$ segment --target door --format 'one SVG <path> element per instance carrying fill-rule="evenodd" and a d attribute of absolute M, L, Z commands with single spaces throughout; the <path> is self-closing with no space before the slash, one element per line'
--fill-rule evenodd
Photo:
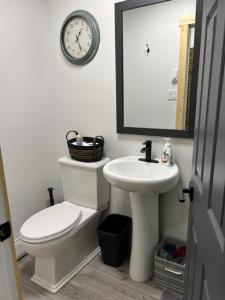
<path fill-rule="evenodd" d="M 188 255 L 187 259 L 188 263 L 185 297 L 186 300 L 220 300 L 225 299 L 225 82 L 224 77 L 225 45 L 225 0 L 205 0 L 201 2 L 203 6 L 202 11 L 202 22 L 201 45 L 199 65 L 196 115 L 192 183 L 194 188 L 193 195 L 193 201 L 190 207 L 188 242 Z"/>
<path fill-rule="evenodd" d="M 14 244 L 12 236 L 10 233 L 10 218 L 6 187 L 1 154 L 0 150 L 0 298 L 6 300 L 22 300 L 22 297 L 19 285 L 19 281 L 18 274 Z"/>

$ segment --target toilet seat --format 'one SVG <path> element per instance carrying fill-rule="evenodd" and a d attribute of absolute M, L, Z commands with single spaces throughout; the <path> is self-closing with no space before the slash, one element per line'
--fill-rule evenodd
<path fill-rule="evenodd" d="M 21 239 L 26 242 L 31 243 L 39 243 L 49 241 L 56 238 L 60 237 L 74 228 L 78 225 L 82 217 L 82 213 L 78 206 L 77 206 L 65 201 L 60 204 L 55 205 L 45 209 L 37 213 L 29 218 L 22 226 L 20 231 Z"/>

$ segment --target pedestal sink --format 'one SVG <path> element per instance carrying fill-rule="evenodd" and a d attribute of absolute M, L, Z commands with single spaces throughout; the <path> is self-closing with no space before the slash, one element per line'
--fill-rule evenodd
<path fill-rule="evenodd" d="M 148 280 L 153 274 L 153 261 L 155 248 L 158 242 L 159 231 L 158 194 L 166 192 L 172 189 L 177 184 L 179 177 L 179 171 L 176 164 L 170 167 L 162 165 L 161 163 L 151 163 L 139 161 L 137 156 L 129 156 L 113 160 L 106 164 L 103 170 L 105 177 L 110 183 L 118 188 L 128 191 L 130 195 L 132 214 L 133 225 L 132 238 L 132 246 L 130 264 L 130 277 L 137 282 L 143 282 Z"/>

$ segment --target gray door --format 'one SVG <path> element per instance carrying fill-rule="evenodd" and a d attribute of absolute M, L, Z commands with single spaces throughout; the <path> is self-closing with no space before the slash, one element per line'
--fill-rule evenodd
<path fill-rule="evenodd" d="M 203 7 L 201 45 L 199 68 L 196 119 L 195 129 L 194 150 L 192 182 L 194 187 L 193 201 L 190 208 L 188 242 L 188 268 L 185 293 L 185 300 L 199 300 L 204 299 L 216 300 L 225 299 L 225 82 L 224 77 L 225 45 L 225 0 L 203 0 Z"/>

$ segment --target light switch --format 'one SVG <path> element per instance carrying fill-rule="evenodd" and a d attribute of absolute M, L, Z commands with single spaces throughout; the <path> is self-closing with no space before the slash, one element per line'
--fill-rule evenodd
<path fill-rule="evenodd" d="M 171 75 L 171 79 L 172 85 L 177 85 L 178 79 L 178 69 L 173 69 Z"/>
<path fill-rule="evenodd" d="M 169 89 L 168 92 L 168 100 L 171 100 L 176 101 L 177 99 L 177 89 Z"/>

